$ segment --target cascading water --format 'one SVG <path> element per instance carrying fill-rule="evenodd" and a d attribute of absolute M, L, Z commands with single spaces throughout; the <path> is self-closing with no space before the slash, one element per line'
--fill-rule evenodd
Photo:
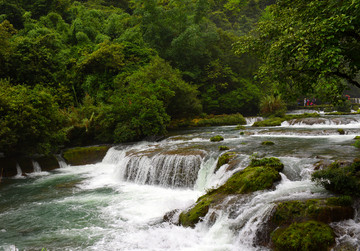
<path fill-rule="evenodd" d="M 14 177 L 19 178 L 23 177 L 23 173 L 19 164 L 17 163 L 16 165 L 17 175 Z"/>
<path fill-rule="evenodd" d="M 35 173 L 40 173 L 42 171 L 40 165 L 37 161 L 32 161 L 33 168 Z"/>
<path fill-rule="evenodd" d="M 302 200 L 312 198 L 324 198 L 332 195 L 327 191 L 311 182 L 310 177 L 316 162 L 324 160 L 331 161 L 339 158 L 349 160 L 358 156 L 358 149 L 352 146 L 354 135 L 360 135 L 360 127 L 354 127 L 358 118 L 354 116 L 353 124 L 346 131 L 347 135 L 338 135 L 339 124 L 330 123 L 323 128 L 324 124 L 294 126 L 289 124 L 273 128 L 254 128 L 246 125 L 246 134 L 242 135 L 232 126 L 195 129 L 181 132 L 177 135 L 157 143 L 143 142 L 131 145 L 121 145 L 111 148 L 101 163 L 82 166 L 63 166 L 59 169 L 40 176 L 29 176 L 25 179 L 15 179 L 7 185 L 0 188 L 0 250 L 40 250 L 45 247 L 49 250 L 225 250 L 269 250 L 262 244 L 266 243 L 266 221 L 277 202 L 289 200 Z M 182 211 L 194 204 L 198 198 L 209 189 L 219 187 L 234 173 L 246 167 L 255 152 L 259 157 L 268 156 L 278 157 L 285 165 L 280 182 L 271 190 L 260 191 L 243 196 L 231 196 L 223 204 L 211 209 L 202 222 L 198 223 L 194 229 L 186 228 L 163 221 L 163 217 L 166 213 L 178 209 Z M 331 224 L 337 235 L 337 246 L 349 245 L 356 250 L 360 248 L 360 219 L 358 210 L 354 219 Z M 223 153 L 217 148 L 221 145 L 225 145 L 238 154 L 232 165 L 226 164 L 216 170 L 217 159 Z M 209 138 L 219 133 L 226 139 L 219 143 L 210 142 Z M 274 146 L 262 146 L 261 142 L 269 140 L 274 142 Z M 351 121 L 346 117 L 338 117 L 344 121 Z M 359 208 L 359 202 L 354 206 Z"/>

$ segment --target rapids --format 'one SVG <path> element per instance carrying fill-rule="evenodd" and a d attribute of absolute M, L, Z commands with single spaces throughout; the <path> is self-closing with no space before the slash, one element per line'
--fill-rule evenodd
<path fill-rule="evenodd" d="M 351 145 L 356 135 L 360 135 L 360 115 L 322 117 L 315 122 L 307 120 L 284 123 L 279 127 L 254 128 L 250 125 L 262 118 L 249 118 L 244 135 L 233 126 L 198 128 L 174 132 L 167 138 L 159 142 L 143 142 L 119 145 L 111 148 L 101 163 L 81 166 L 69 166 L 59 157 L 61 168 L 50 172 L 42 172 L 38 163 L 33 163 L 35 172 L 24 177 L 19 165 L 17 175 L 13 178 L 4 180 L 0 187 L 0 250 L 78 250 L 268 250 L 259 245 L 263 225 L 277 201 L 312 198 L 321 198 L 331 196 L 329 192 L 311 182 L 310 177 L 318 160 L 351 160 L 359 156 L 359 150 Z M 183 210 L 190 206 L 209 189 L 216 187 L 224 183 L 233 173 L 246 167 L 254 153 L 260 157 L 269 156 L 277 157 L 284 163 L 285 167 L 281 174 L 282 178 L 274 190 L 259 191 L 243 197 L 228 207 L 208 213 L 203 222 L 198 223 L 194 229 L 181 227 L 163 221 L 163 217 L 166 213 L 176 209 Z M 358 210 L 354 219 L 331 224 L 337 235 L 337 246 L 349 245 L 360 251 L 360 214 Z M 219 145 L 225 145 L 239 153 L 234 169 L 227 171 L 227 163 L 214 173 L 218 157 L 223 153 L 218 150 Z M 216 143 L 209 141 L 210 137 L 218 134 L 223 136 L 226 140 Z M 261 146 L 262 141 L 272 141 L 276 144 L 272 146 Z M 339 135 L 338 128 L 345 129 L 345 135 Z M 210 216 L 212 212 L 217 215 L 215 223 Z"/>

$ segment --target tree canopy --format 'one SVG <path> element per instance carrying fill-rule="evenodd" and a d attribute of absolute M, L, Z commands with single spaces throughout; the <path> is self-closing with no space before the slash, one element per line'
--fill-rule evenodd
<path fill-rule="evenodd" d="M 235 45 L 237 55 L 248 52 L 256 54 L 262 61 L 258 71 L 258 76 L 264 84 L 280 87 L 285 92 L 299 90 L 303 91 L 324 89 L 330 95 L 340 95 L 348 83 L 360 87 L 359 71 L 360 67 L 360 0 L 347 0 L 343 1 L 331 0 L 322 1 L 278 0 L 275 5 L 268 6 L 261 20 L 248 36 L 240 37 L 240 41 Z"/>

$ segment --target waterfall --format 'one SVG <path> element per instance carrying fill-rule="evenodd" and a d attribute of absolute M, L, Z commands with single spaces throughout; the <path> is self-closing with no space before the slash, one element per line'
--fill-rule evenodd
<path fill-rule="evenodd" d="M 23 173 L 19 164 L 17 162 L 16 166 L 17 174 L 15 177 L 19 178 L 23 176 Z"/>
<path fill-rule="evenodd" d="M 129 181 L 133 181 L 139 184 L 145 184 L 166 186 L 173 187 L 193 187 L 196 181 L 198 171 L 199 171 L 202 160 L 201 156 L 191 155 L 187 156 L 175 155 L 164 155 L 160 154 L 153 157 L 141 156 L 135 156 L 130 158 L 126 165 L 119 167 L 124 169 L 124 178 Z"/>
<path fill-rule="evenodd" d="M 60 155 L 55 155 L 56 158 L 58 162 L 60 168 L 64 168 L 68 166 L 66 163 L 66 162 L 62 156 Z"/>
<path fill-rule="evenodd" d="M 158 185 L 168 187 L 194 187 L 201 166 L 204 158 L 200 155 L 194 154 L 174 154 L 158 153 L 153 155 L 143 154 L 134 154 L 129 151 L 124 150 L 120 151 L 113 148 L 108 151 L 102 163 L 112 163 L 116 165 L 115 173 L 120 179 L 133 182 L 139 184 Z"/>
<path fill-rule="evenodd" d="M 35 173 L 40 173 L 42 171 L 40 166 L 38 162 L 36 161 L 32 161 L 33 168 Z"/>
<path fill-rule="evenodd" d="M 245 118 L 246 122 L 246 125 L 251 126 L 256 122 L 261 121 L 264 119 L 261 117 L 247 117 Z"/>

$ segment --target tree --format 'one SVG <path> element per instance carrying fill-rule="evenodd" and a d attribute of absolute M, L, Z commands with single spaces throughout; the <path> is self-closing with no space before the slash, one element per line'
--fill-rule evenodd
<path fill-rule="evenodd" d="M 8 81 L 0 80 L 0 151 L 6 154 L 23 153 L 29 154 L 34 153 L 49 153 L 55 150 L 65 142 L 65 133 L 64 129 L 65 123 L 64 117 L 60 112 L 56 103 L 50 93 L 43 88 L 38 86 L 32 89 L 21 85 L 11 86 Z"/>
<path fill-rule="evenodd" d="M 360 82 L 356 77 L 359 72 L 360 66 L 360 0 L 346 0 L 342 1 L 332 0 L 321 1 L 279 0 L 276 4 L 269 7 L 263 19 L 249 35 L 242 37 L 235 47 L 236 54 L 252 52 L 261 59 L 262 63 L 258 71 L 258 77 L 264 84 L 269 83 L 283 90 L 300 89 L 303 93 L 319 88 L 336 90 L 335 96 L 341 94 L 348 82 L 360 88 Z"/>

